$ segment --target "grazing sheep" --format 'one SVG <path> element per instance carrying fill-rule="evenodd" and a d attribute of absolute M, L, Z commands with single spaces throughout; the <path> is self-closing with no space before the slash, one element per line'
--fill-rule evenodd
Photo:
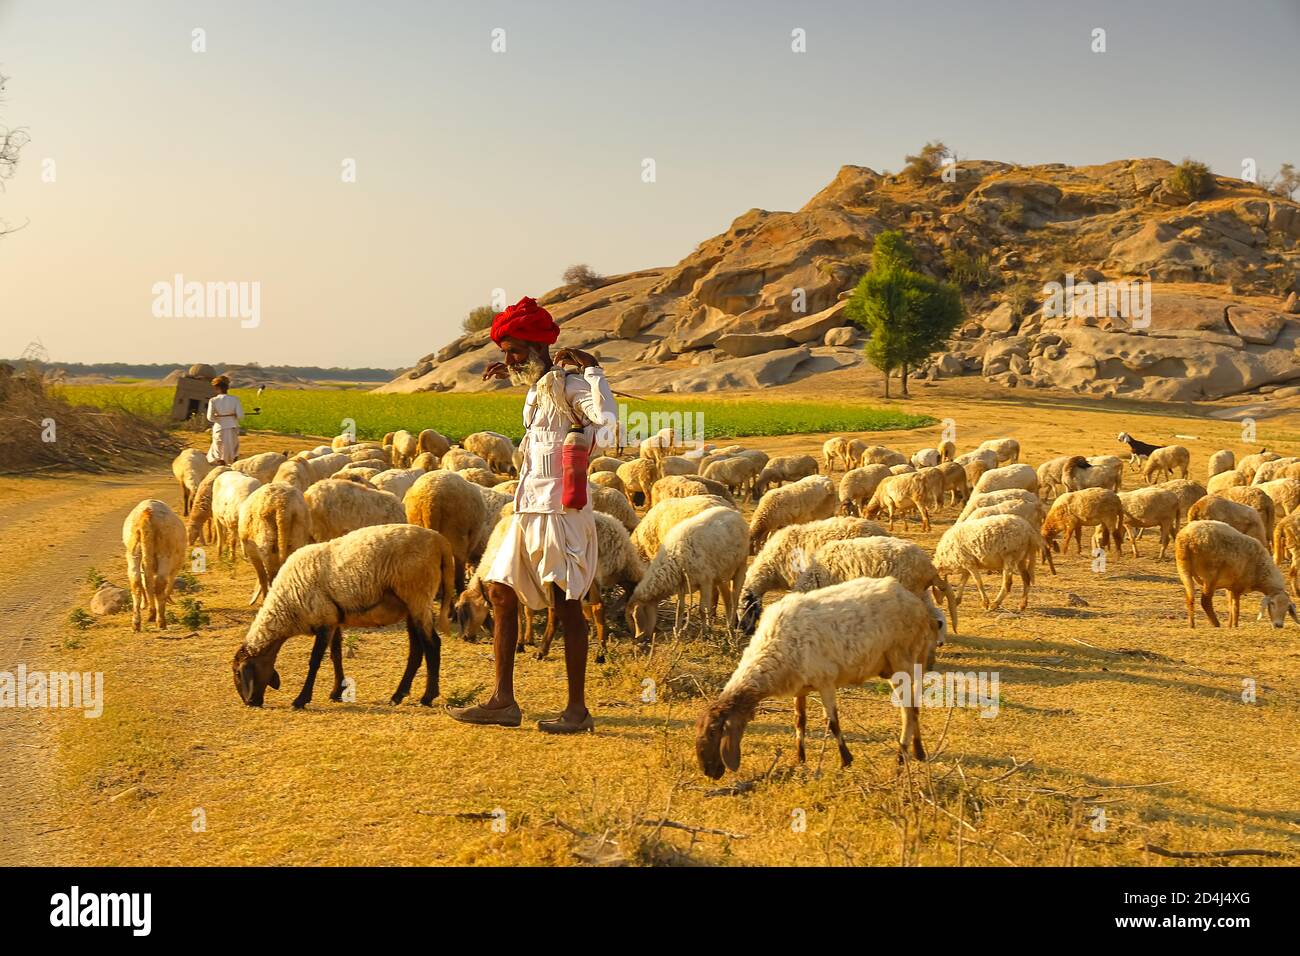
<path fill-rule="evenodd" d="M 983 449 L 967 453 L 955 459 L 956 463 L 962 466 L 966 472 L 968 485 L 973 489 L 985 472 L 995 469 L 998 465 L 998 460 L 996 452 L 988 449 Z"/>
<path fill-rule="evenodd" d="M 723 506 L 735 507 L 722 498 L 707 495 L 666 500 L 648 510 L 631 535 L 633 544 L 645 560 L 651 560 L 658 550 L 662 540 L 674 526 L 712 507 Z"/>
<path fill-rule="evenodd" d="M 749 532 L 742 515 L 732 507 L 718 506 L 702 512 L 678 524 L 668 532 L 628 601 L 626 608 L 627 622 L 638 640 L 650 639 L 656 628 L 659 602 L 676 594 L 678 599 L 675 629 L 684 625 L 686 601 L 687 593 L 698 592 L 705 627 L 713 622 L 719 593 L 723 599 L 729 631 L 735 618 L 736 600 L 743 584 L 749 545 Z"/>
<path fill-rule="evenodd" d="M 1258 467 L 1265 462 L 1278 459 L 1280 456 L 1275 453 L 1264 450 L 1260 452 L 1245 456 L 1238 462 L 1235 470 L 1245 478 L 1244 484 L 1250 484 Z"/>
<path fill-rule="evenodd" d="M 966 470 L 961 466 L 952 461 L 944 461 L 938 466 L 938 470 L 942 477 L 942 499 L 941 503 L 950 502 L 954 505 L 963 504 L 968 499 L 971 492 L 967 477 Z"/>
<path fill-rule="evenodd" d="M 699 495 L 715 495 L 734 503 L 733 497 L 729 489 L 720 482 L 694 475 L 674 475 L 659 479 L 652 485 L 650 500 L 652 506 L 662 500 Z"/>
<path fill-rule="evenodd" d="M 698 471 L 698 461 L 684 456 L 666 456 L 660 459 L 660 472 L 662 476 L 669 476 L 696 475 Z"/>
<path fill-rule="evenodd" d="M 1175 552 L 1179 576 L 1183 584 L 1189 627 L 1194 627 L 1194 598 L 1197 587 L 1202 590 L 1201 605 L 1212 626 L 1219 627 L 1220 622 L 1213 609 L 1213 596 L 1220 587 L 1230 594 L 1229 627 L 1238 627 L 1241 595 L 1254 592 L 1263 594 L 1259 617 L 1268 616 L 1275 628 L 1283 628 L 1287 613 L 1300 624 L 1295 605 L 1287 594 L 1285 580 L 1269 554 L 1267 546 L 1225 523 L 1215 520 L 1194 520 L 1179 532 L 1175 542 Z"/>
<path fill-rule="evenodd" d="M 391 494 L 352 482 L 332 478 L 314 484 L 304 495 L 310 518 L 311 543 L 319 543 L 337 538 L 363 527 L 406 522 L 406 513 L 402 503 Z"/>
<path fill-rule="evenodd" d="M 823 455 L 825 466 L 825 474 L 832 475 L 837 465 L 841 465 L 846 472 L 852 467 L 853 461 L 850 457 L 850 439 L 843 436 L 835 436 L 823 442 Z"/>
<path fill-rule="evenodd" d="M 1186 521 L 1187 511 L 1195 502 L 1206 495 L 1207 491 L 1205 487 L 1194 481 L 1183 479 L 1174 479 L 1164 483 L 1158 487 L 1173 493 L 1178 499 L 1178 517 L 1176 525 L 1176 529 Z"/>
<path fill-rule="evenodd" d="M 1255 471 L 1251 483 L 1257 485 L 1283 476 L 1286 469 L 1300 460 L 1293 457 L 1285 457 L 1262 462 Z"/>
<path fill-rule="evenodd" d="M 914 678 L 944 639 L 943 628 L 929 605 L 894 579 L 855 579 L 808 594 L 789 594 L 766 610 L 737 667 L 719 697 L 700 715 L 696 732 L 696 752 L 702 772 L 716 780 L 727 770 L 739 770 L 742 735 L 762 699 L 778 696 L 795 697 L 796 760 L 805 761 L 806 696 L 816 690 L 827 714 L 828 730 L 836 739 L 844 768 L 853 761 L 840 729 L 835 690 L 880 676 L 898 687 L 903 677 Z M 919 696 L 914 687 L 902 711 L 900 758 L 909 744 L 916 759 L 926 758 L 919 727 Z"/>
<path fill-rule="evenodd" d="M 1275 527 L 1273 542 L 1273 557 L 1279 567 L 1289 560 L 1288 572 L 1293 593 L 1300 596 L 1300 512 L 1295 512 L 1278 521 Z"/>
<path fill-rule="evenodd" d="M 1131 542 L 1134 558 L 1138 557 L 1137 544 L 1137 530 L 1143 528 L 1160 528 L 1160 546 L 1159 559 L 1164 560 L 1168 546 L 1177 528 L 1179 512 L 1179 499 L 1172 491 L 1156 486 L 1118 493 L 1124 517 L 1124 523 Z"/>
<path fill-rule="evenodd" d="M 513 513 L 514 499 L 513 493 L 508 494 L 500 490 L 501 485 L 496 488 L 486 488 L 482 486 L 475 486 L 485 506 L 485 511 L 479 536 L 485 543 L 502 515 Z M 481 556 L 476 556 L 474 560 L 481 560 Z"/>
<path fill-rule="evenodd" d="M 129 586 L 132 598 L 132 628 L 137 632 L 141 631 L 143 613 L 147 611 L 147 620 L 157 623 L 159 631 L 167 628 L 166 607 L 174 582 L 187 557 L 186 529 L 180 517 L 164 502 L 154 499 L 146 499 L 135 506 L 125 519 L 122 532 Z"/>
<path fill-rule="evenodd" d="M 315 482 L 326 479 L 351 464 L 350 456 L 334 453 L 308 459 L 293 458 L 287 461 L 278 468 L 273 477 L 273 481 L 290 483 L 304 493 Z"/>
<path fill-rule="evenodd" d="M 305 496 L 290 484 L 273 482 L 255 489 L 240 506 L 238 520 L 238 539 L 259 580 L 248 604 L 255 604 L 264 597 L 287 557 L 311 541 L 311 520 Z"/>
<path fill-rule="evenodd" d="M 638 457 L 656 462 L 668 456 L 680 455 L 686 449 L 679 434 L 670 427 L 666 427 L 655 434 L 641 441 L 638 450 Z"/>
<path fill-rule="evenodd" d="M 998 463 L 1010 462 L 1015 463 L 1019 461 L 1020 451 L 1020 445 L 1017 440 L 1009 438 L 991 439 L 981 443 L 976 450 L 991 450 L 996 454 Z"/>
<path fill-rule="evenodd" d="M 806 477 L 819 475 L 818 463 L 815 458 L 809 455 L 790 455 L 773 458 L 763 467 L 753 485 L 751 496 L 754 501 L 758 501 L 769 488 L 799 481 Z"/>
<path fill-rule="evenodd" d="M 1125 532 L 1123 508 L 1117 492 L 1101 488 L 1086 488 L 1063 494 L 1054 501 L 1041 528 L 1042 536 L 1051 548 L 1064 553 L 1072 536 L 1077 540 L 1077 553 L 1081 554 L 1084 527 L 1099 526 L 1099 547 L 1104 549 L 1113 547 L 1118 555 L 1122 555 L 1122 546 Z M 1057 541 L 1061 536 L 1065 540 L 1058 546 Z"/>
<path fill-rule="evenodd" d="M 955 442 L 949 439 L 944 439 L 939 442 L 937 447 L 942 462 L 954 462 L 956 457 L 956 447 Z"/>
<path fill-rule="evenodd" d="M 751 546 L 755 552 L 774 531 L 784 526 L 830 517 L 835 514 L 838 502 L 834 483 L 827 477 L 814 474 L 766 492 L 755 508 L 750 526 Z"/>
<path fill-rule="evenodd" d="M 234 470 L 258 480 L 260 484 L 267 484 L 273 481 L 279 467 L 288 460 L 288 456 L 282 453 L 274 452 L 266 452 L 235 461 L 230 467 Z"/>
<path fill-rule="evenodd" d="M 1263 518 L 1257 510 L 1249 505 L 1238 502 L 1216 495 L 1208 495 L 1195 503 L 1188 511 L 1188 525 L 1197 521 L 1210 520 L 1227 524 L 1239 532 L 1255 539 L 1267 548 L 1269 539 L 1266 534 Z"/>
<path fill-rule="evenodd" d="M 826 542 L 886 535 L 886 529 L 876 522 L 857 517 L 834 517 L 785 527 L 771 535 L 749 567 L 738 602 L 738 623 L 743 634 L 752 635 L 762 609 L 762 596 L 774 589 L 790 588 L 806 567 L 811 555 Z"/>
<path fill-rule="evenodd" d="M 477 455 L 485 461 L 489 469 L 499 474 L 513 476 L 518 474 L 513 462 L 515 446 L 507 436 L 492 431 L 481 431 L 466 436 L 461 443 L 465 450 Z"/>
<path fill-rule="evenodd" d="M 904 474 L 913 473 L 917 470 L 910 462 L 896 465 L 890 467 L 890 471 L 891 475 L 899 475 Z"/>
<path fill-rule="evenodd" d="M 973 487 L 972 494 L 977 494 L 1010 489 L 1022 489 L 1038 494 L 1038 481 L 1035 469 L 1028 464 L 1014 464 L 992 469 L 983 473 Z"/>
<path fill-rule="evenodd" d="M 941 460 L 940 454 L 938 450 L 933 448 L 922 448 L 913 454 L 909 462 L 918 470 L 928 467 L 934 467 L 938 466 Z"/>
<path fill-rule="evenodd" d="M 182 498 L 182 514 L 189 515 L 193 498 L 204 478 L 213 467 L 208 461 L 204 453 L 195 449 L 185 449 L 178 454 L 172 464 L 172 472 L 180 487 Z"/>
<path fill-rule="evenodd" d="M 343 480 L 353 482 L 367 486 L 373 487 L 372 480 L 380 473 L 380 469 L 372 467 L 362 467 L 350 466 L 335 473 L 330 480 Z"/>
<path fill-rule="evenodd" d="M 919 545 L 889 536 L 880 536 L 827 542 L 814 552 L 806 570 L 796 579 L 792 590 L 799 592 L 813 591 L 859 577 L 878 578 L 893 577 L 911 592 L 924 599 L 931 590 L 936 601 L 942 598 L 947 604 L 951 633 L 958 633 L 955 595 L 948 583 L 936 570 L 929 555 Z"/>
<path fill-rule="evenodd" d="M 411 462 L 420 451 L 418 438 L 405 430 L 399 430 L 393 434 L 391 443 L 393 449 L 392 456 L 392 462 L 395 467 L 409 467 Z"/>
<path fill-rule="evenodd" d="M 464 588 L 467 563 L 480 557 L 492 527 L 485 527 L 487 508 L 479 487 L 467 481 L 455 472 L 438 470 L 421 476 L 407 492 L 403 500 L 407 520 L 412 524 L 437 531 L 450 545 L 455 561 L 455 584 L 457 592 Z"/>
<path fill-rule="evenodd" d="M 1220 473 L 1207 480 L 1205 487 L 1208 494 L 1218 494 L 1229 488 L 1236 487 L 1245 487 L 1250 485 L 1251 478 L 1238 469 Z"/>
<path fill-rule="evenodd" d="M 417 437 L 417 452 L 421 454 L 428 453 L 440 459 L 452 447 L 449 439 L 433 429 L 423 429 Z"/>
<path fill-rule="evenodd" d="M 441 459 L 430 452 L 421 452 L 411 462 L 410 468 L 427 472 L 440 468 L 441 463 Z"/>
<path fill-rule="evenodd" d="M 457 472 L 466 480 L 486 488 L 492 488 L 506 480 L 492 470 L 479 468 L 466 468 Z"/>
<path fill-rule="evenodd" d="M 452 448 L 440 458 L 440 469 L 449 472 L 459 472 L 474 468 L 489 470 L 487 461 L 480 456 L 458 446 Z"/>
<path fill-rule="evenodd" d="M 1151 452 L 1147 458 L 1143 471 L 1144 478 L 1150 484 L 1174 478 L 1174 471 L 1178 472 L 1177 477 L 1187 479 L 1190 463 L 1190 453 L 1186 447 L 1177 445 L 1159 447 Z"/>
<path fill-rule="evenodd" d="M 1300 479 L 1290 478 L 1276 478 L 1253 486 L 1265 492 L 1274 503 L 1276 513 L 1286 516 L 1300 506 Z"/>
<path fill-rule="evenodd" d="M 889 531 L 893 530 L 895 519 L 901 517 L 906 521 L 906 515 L 914 510 L 919 513 L 922 531 L 930 530 L 929 513 L 934 504 L 932 482 L 920 473 L 912 472 L 889 476 L 880 482 L 862 514 L 868 518 L 874 518 L 884 510 L 888 518 Z"/>
<path fill-rule="evenodd" d="M 1234 487 L 1222 490 L 1218 496 L 1253 508 L 1259 513 L 1264 525 L 1265 537 L 1265 543 L 1271 541 L 1276 518 L 1276 507 L 1271 496 L 1257 485 Z"/>
<path fill-rule="evenodd" d="M 215 527 L 212 522 L 212 486 L 219 476 L 232 470 L 227 465 L 220 465 L 213 468 L 205 475 L 191 499 L 187 525 L 187 533 L 189 544 L 207 543 L 207 530 L 211 529 L 215 541 Z"/>
<path fill-rule="evenodd" d="M 434 531 L 409 525 L 386 525 L 359 529 L 343 537 L 297 549 L 284 563 L 232 662 L 235 686 L 245 705 L 261 707 L 267 685 L 277 690 L 281 683 L 274 665 L 280 647 L 288 638 L 302 634 L 315 635 L 306 680 L 293 706 L 301 709 L 310 701 L 316 674 L 327 648 L 331 651 L 335 683 L 329 699 L 342 700 L 342 627 L 384 627 L 406 619 L 409 650 L 405 673 L 390 701 L 396 705 L 406 697 L 423 655 L 427 670 L 426 690 L 420 702 L 428 707 L 439 694 L 440 639 L 433 620 L 433 604 L 441 596 L 440 627 L 447 633 L 452 599 L 453 556 L 447 541 Z"/>
<path fill-rule="evenodd" d="M 635 506 L 640 504 L 649 506 L 651 489 L 661 476 L 657 462 L 648 458 L 638 458 L 619 466 L 616 472 L 618 478 L 623 482 L 630 502 Z"/>
<path fill-rule="evenodd" d="M 1235 469 L 1235 454 L 1230 450 L 1225 449 L 1214 452 L 1209 458 L 1207 465 L 1207 477 L 1211 478 L 1219 474 Z"/>
<path fill-rule="evenodd" d="M 1023 612 L 1027 606 L 1029 590 L 1033 582 L 1036 555 L 1044 549 L 1043 538 L 1036 529 L 1017 515 L 995 515 L 952 525 L 937 542 L 934 558 L 935 569 L 946 578 L 953 574 L 961 574 L 956 603 L 961 603 L 968 578 L 973 576 L 985 610 L 997 610 L 1011 589 L 1013 572 L 1018 571 L 1022 581 L 1022 599 L 1019 610 Z M 981 571 L 1002 574 L 1002 586 L 995 598 L 990 602 L 980 576 Z"/>
<path fill-rule="evenodd" d="M 588 474 L 588 481 L 589 487 L 599 486 L 615 490 L 626 497 L 626 487 L 615 471 L 599 471 Z"/>
<path fill-rule="evenodd" d="M 704 477 L 722 484 L 736 497 L 742 497 L 751 490 L 763 467 L 754 457 L 736 455 L 709 463 L 701 472 Z"/>
<path fill-rule="evenodd" d="M 1116 456 L 1097 456 L 1086 458 L 1082 456 L 1071 456 L 1062 468 L 1062 483 L 1070 493 L 1090 488 L 1108 489 L 1116 493 L 1122 489 L 1124 462 Z"/>
<path fill-rule="evenodd" d="M 1039 485 L 1039 494 L 1046 501 L 1067 489 L 1064 482 L 1064 472 L 1066 467 L 1076 456 L 1062 455 L 1053 458 L 1039 465 L 1036 471 Z"/>
<path fill-rule="evenodd" d="M 610 456 L 600 456 L 595 458 L 589 463 L 588 472 L 589 476 L 602 472 L 607 473 L 615 473 L 620 466 L 624 463 L 622 459 Z"/>
<path fill-rule="evenodd" d="M 869 445 L 862 449 L 857 461 L 859 467 L 871 464 L 880 464 L 890 467 L 896 465 L 909 463 L 907 457 L 896 450 L 880 445 Z"/>
<path fill-rule="evenodd" d="M 390 469 L 379 473 L 371 479 L 371 484 L 378 490 L 389 493 L 401 501 L 409 488 L 426 472 L 416 467 L 406 469 Z"/>
<path fill-rule="evenodd" d="M 879 485 L 886 478 L 891 476 L 888 466 L 877 464 L 870 464 L 847 471 L 841 480 L 838 491 L 839 505 L 839 514 L 854 516 L 859 515 L 873 496 Z"/>
<path fill-rule="evenodd" d="M 217 558 L 228 548 L 232 561 L 236 559 L 240 551 L 238 530 L 239 510 L 246 498 L 261 485 L 256 479 L 232 470 L 219 476 L 213 484 L 212 501 L 212 518 L 216 531 Z"/>
<path fill-rule="evenodd" d="M 498 485 L 493 489 L 499 493 L 504 494 L 513 499 L 516 493 L 519 484 L 517 479 L 513 479 L 505 481 Z M 600 482 L 593 482 L 593 485 L 600 485 Z"/>
<path fill-rule="evenodd" d="M 589 488 L 593 510 L 607 515 L 618 521 L 630 532 L 636 528 L 640 520 L 624 494 L 617 489 L 593 484 Z"/>

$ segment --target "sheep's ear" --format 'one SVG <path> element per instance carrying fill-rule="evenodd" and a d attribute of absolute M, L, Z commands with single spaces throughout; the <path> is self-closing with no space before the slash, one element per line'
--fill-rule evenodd
<path fill-rule="evenodd" d="M 272 669 L 270 678 L 268 683 L 270 687 L 276 690 L 279 690 L 281 685 L 280 678 L 277 670 Z"/>
<path fill-rule="evenodd" d="M 241 667 L 239 672 L 241 693 L 243 700 L 247 703 L 252 697 L 254 688 L 253 675 L 253 669 L 251 663 L 246 662 Z"/>
<path fill-rule="evenodd" d="M 743 722 L 731 716 L 724 723 L 720 745 L 720 755 L 725 766 L 733 772 L 739 771 L 741 755 L 741 737 L 744 728 Z"/>

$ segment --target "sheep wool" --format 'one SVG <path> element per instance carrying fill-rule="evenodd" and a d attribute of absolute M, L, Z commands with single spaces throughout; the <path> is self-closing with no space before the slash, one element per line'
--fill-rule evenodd
<path fill-rule="evenodd" d="M 166 608 L 174 582 L 187 557 L 186 529 L 180 517 L 165 503 L 156 499 L 146 499 L 135 506 L 125 519 L 122 532 L 128 579 L 132 600 L 132 625 L 134 631 L 141 631 L 142 615 L 163 630 L 167 629 Z"/>

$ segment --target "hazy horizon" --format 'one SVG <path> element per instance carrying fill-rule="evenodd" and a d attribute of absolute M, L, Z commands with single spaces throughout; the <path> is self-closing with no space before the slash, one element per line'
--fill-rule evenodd
<path fill-rule="evenodd" d="M 145 0 L 122 7 L 76 2 L 0 0 L 0 72 L 10 77 L 0 108 L 0 126 L 25 127 L 31 138 L 0 199 L 0 219 L 24 228 L 0 239 L 0 355 L 15 355 L 39 338 L 53 361 L 405 367 L 454 338 L 463 316 L 501 286 L 508 301 L 558 287 L 564 267 L 581 261 L 606 274 L 673 265 L 750 208 L 795 210 L 849 164 L 895 170 L 927 140 L 942 139 L 963 159 L 1086 165 L 1146 156 L 1201 159 L 1222 175 L 1239 176 L 1248 156 L 1264 175 L 1300 158 L 1300 137 L 1286 107 L 1299 87 L 1300 2 L 1123 2 L 871 3 L 689 2 L 523 4 L 161 2 Z M 243 329 L 238 319 L 156 317 L 153 288 L 178 274 L 200 283 L 258 282 L 261 320 Z M 807 53 L 791 52 L 791 30 L 806 30 Z M 656 160 L 657 182 L 640 181 L 645 156 Z M 1104 55 L 1089 49 L 1096 27 L 1107 30 Z M 191 51 L 193 29 L 206 30 L 206 52 Z M 506 52 L 492 52 L 493 29 L 505 29 Z M 342 164 L 356 160 L 356 182 L 342 182 Z"/>

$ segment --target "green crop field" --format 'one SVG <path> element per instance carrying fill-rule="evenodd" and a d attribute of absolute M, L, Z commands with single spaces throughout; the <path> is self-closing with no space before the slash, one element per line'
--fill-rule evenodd
<path fill-rule="evenodd" d="M 261 412 L 244 420 L 245 429 L 315 436 L 333 436 L 345 429 L 345 420 L 354 421 L 358 438 L 376 439 L 393 430 L 433 428 L 456 441 L 473 432 L 492 429 L 516 440 L 522 437 L 522 393 L 453 394 L 444 393 L 382 394 L 354 391 L 270 390 L 257 399 L 253 390 L 235 390 L 247 412 L 260 405 Z M 686 430 L 691 438 L 715 438 L 829 432 L 859 432 L 914 428 L 933 423 L 934 418 L 844 402 L 727 400 L 671 397 L 652 401 L 628 401 L 622 404 L 629 432 L 643 435 L 669 425 Z M 72 404 L 121 408 L 153 419 L 167 416 L 173 392 L 170 388 L 97 385 L 64 387 L 61 391 Z"/>

